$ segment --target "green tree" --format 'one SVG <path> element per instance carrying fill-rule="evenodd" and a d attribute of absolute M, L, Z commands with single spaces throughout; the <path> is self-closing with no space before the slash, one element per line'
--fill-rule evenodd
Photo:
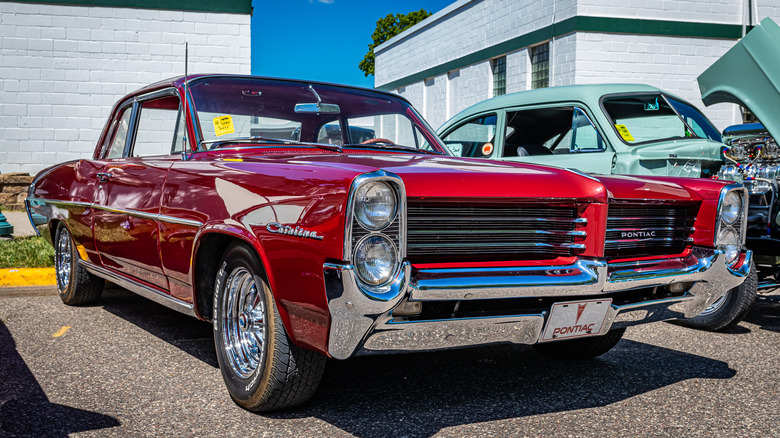
<path fill-rule="evenodd" d="M 359 64 L 359 68 L 364 72 L 365 76 L 374 75 L 375 71 L 375 64 L 374 49 L 381 44 L 431 15 L 431 13 L 421 8 L 419 11 L 414 11 L 407 14 L 390 14 L 378 20 L 375 30 L 372 35 L 373 42 L 368 47 L 368 51 L 364 58 Z"/>

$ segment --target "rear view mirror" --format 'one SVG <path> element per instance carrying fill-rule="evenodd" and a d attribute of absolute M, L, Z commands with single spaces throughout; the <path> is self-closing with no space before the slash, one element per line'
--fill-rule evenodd
<path fill-rule="evenodd" d="M 337 104 L 317 103 L 297 103 L 294 108 L 295 113 L 317 113 L 340 114 L 340 108 Z"/>

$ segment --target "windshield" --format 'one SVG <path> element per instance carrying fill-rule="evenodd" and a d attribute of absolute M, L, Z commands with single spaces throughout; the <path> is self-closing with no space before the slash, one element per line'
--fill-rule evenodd
<path fill-rule="evenodd" d="M 650 93 L 637 95 L 623 95 L 603 98 L 602 104 L 615 129 L 623 141 L 628 144 L 637 144 L 654 141 L 693 138 L 707 138 L 720 142 L 720 136 L 709 120 L 694 107 L 680 101 L 669 98 L 659 93 Z"/>
<path fill-rule="evenodd" d="M 202 147 L 224 144 L 224 140 L 253 139 L 272 139 L 304 143 L 312 143 L 341 146 L 352 145 L 359 147 L 410 148 L 443 152 L 442 144 L 408 103 L 401 99 L 382 93 L 330 85 L 257 78 L 219 77 L 195 80 L 188 86 L 197 115 Z"/>

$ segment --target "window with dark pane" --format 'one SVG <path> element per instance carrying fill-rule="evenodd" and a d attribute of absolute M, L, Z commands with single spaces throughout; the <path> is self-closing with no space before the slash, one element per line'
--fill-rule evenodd
<path fill-rule="evenodd" d="M 503 56 L 492 60 L 493 84 L 493 96 L 497 96 L 506 94 L 506 58 L 507 57 Z"/>
<path fill-rule="evenodd" d="M 532 72 L 532 89 L 536 89 L 549 87 L 549 42 L 541 45 L 530 48 L 530 52 Z"/>

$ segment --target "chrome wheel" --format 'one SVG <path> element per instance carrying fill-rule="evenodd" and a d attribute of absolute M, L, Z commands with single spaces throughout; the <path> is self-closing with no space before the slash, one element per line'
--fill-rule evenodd
<path fill-rule="evenodd" d="M 224 348 L 230 366 L 235 374 L 245 379 L 250 377 L 257 369 L 264 359 L 264 344 L 267 336 L 266 329 L 266 310 L 263 291 L 259 289 L 251 272 L 243 266 L 235 267 L 226 280 L 224 287 L 225 298 L 222 302 L 222 330 Z"/>
<path fill-rule="evenodd" d="M 699 316 L 707 316 L 719 310 L 725 303 L 727 298 L 731 291 L 729 291 L 721 297 L 699 314 Z"/>
<path fill-rule="evenodd" d="M 55 263 L 56 267 L 56 277 L 58 286 L 60 291 L 64 291 L 68 288 L 71 272 L 72 242 L 68 229 L 63 227 L 58 234 L 56 249 Z"/>

